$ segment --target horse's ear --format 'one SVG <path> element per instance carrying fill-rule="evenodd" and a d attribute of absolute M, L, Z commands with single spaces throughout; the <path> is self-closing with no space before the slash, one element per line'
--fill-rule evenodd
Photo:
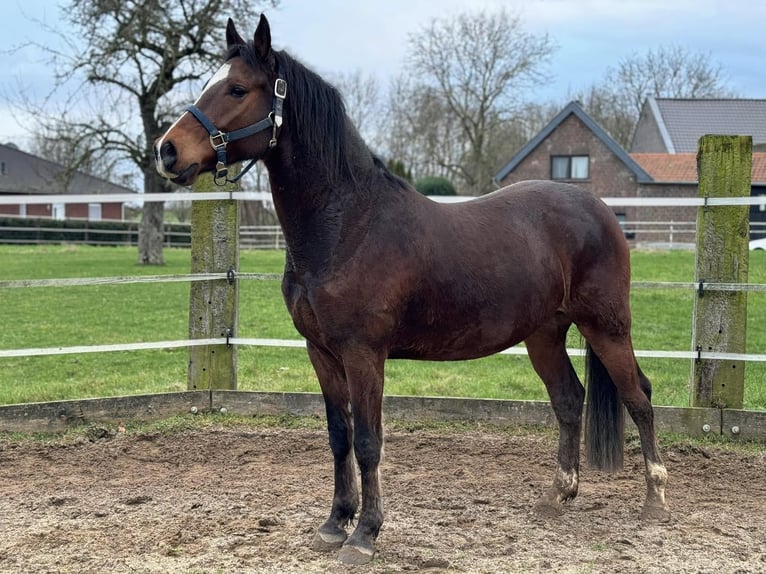
<path fill-rule="evenodd" d="M 246 43 L 244 39 L 240 36 L 235 27 L 233 20 L 229 17 L 227 24 L 226 31 L 226 35 L 227 47 L 230 48 L 237 45 L 245 45 Z"/>
<path fill-rule="evenodd" d="M 261 14 L 258 26 L 254 35 L 254 47 L 258 55 L 264 62 L 271 63 L 273 59 L 271 43 L 271 38 L 270 27 L 265 15 Z"/>

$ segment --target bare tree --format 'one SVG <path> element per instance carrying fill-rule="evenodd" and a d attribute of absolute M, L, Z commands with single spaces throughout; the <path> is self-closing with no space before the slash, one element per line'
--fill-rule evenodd
<path fill-rule="evenodd" d="M 616 67 L 608 69 L 601 83 L 592 86 L 586 92 L 574 95 L 582 103 L 587 112 L 607 130 L 613 138 L 626 149 L 629 145 L 646 96 L 681 98 L 735 97 L 735 93 L 726 84 L 723 68 L 712 61 L 709 55 L 689 50 L 677 45 L 670 45 L 647 51 L 642 54 L 636 53 L 620 61 Z"/>
<path fill-rule="evenodd" d="M 219 0 L 71 0 L 62 10 L 62 16 L 72 27 L 65 35 L 70 51 L 52 53 L 60 86 L 84 78 L 84 84 L 97 91 L 102 105 L 86 118 L 58 117 L 59 133 L 89 142 L 89 153 L 111 153 L 131 161 L 142 172 L 144 193 L 154 193 L 166 190 L 166 183 L 155 174 L 152 147 L 153 141 L 162 134 L 178 111 L 169 99 L 171 91 L 197 82 L 208 75 L 223 54 L 226 17 L 233 14 L 246 21 L 254 22 L 259 7 L 265 4 L 275 5 L 278 1 Z M 138 261 L 144 264 L 163 264 L 162 233 L 164 210 L 163 203 L 145 203 L 140 226 Z"/>
<path fill-rule="evenodd" d="M 697 52 L 692 52 L 678 45 L 670 45 L 651 50 L 642 55 L 635 54 L 622 60 L 617 68 L 609 71 L 605 79 L 605 84 L 615 86 L 617 94 L 628 104 L 637 118 L 646 96 L 681 98 L 731 97 L 732 93 L 725 85 L 724 75 L 721 66 L 712 62 L 709 55 Z"/>
<path fill-rule="evenodd" d="M 381 121 L 381 97 L 379 83 L 373 74 L 364 74 L 359 68 L 351 72 L 335 74 L 332 79 L 332 83 L 337 87 L 343 97 L 347 112 L 353 123 L 368 145 L 374 149 L 380 147 Z"/>
<path fill-rule="evenodd" d="M 51 128 L 36 131 L 33 135 L 31 144 L 32 152 L 41 157 L 60 165 L 62 169 L 57 175 L 58 182 L 63 190 L 70 191 L 78 173 L 83 173 L 116 183 L 124 179 L 125 174 L 119 174 L 119 160 L 114 155 L 103 153 L 89 145 L 87 140 L 80 138 L 74 138 L 68 133 L 63 133 L 56 129 L 61 126 L 53 123 Z"/>
<path fill-rule="evenodd" d="M 421 112 L 413 115 L 426 116 L 431 121 L 440 123 L 441 130 L 435 130 L 439 138 L 451 138 L 450 143 L 460 148 L 460 153 L 441 161 L 442 166 L 467 194 L 484 194 L 492 188 L 492 176 L 499 161 L 492 151 L 498 149 L 496 140 L 503 131 L 502 126 L 521 105 L 525 91 L 545 81 L 544 67 L 555 48 L 547 35 L 537 36 L 526 32 L 519 17 L 502 10 L 497 12 L 465 13 L 450 19 L 435 19 L 424 29 L 409 38 L 409 55 L 406 65 L 409 76 L 418 79 L 422 86 L 411 91 L 416 104 L 425 105 L 428 113 Z M 403 98 L 400 110 L 415 110 L 416 106 L 406 105 L 406 94 L 398 94 Z M 414 131 L 422 129 L 425 124 L 409 127 Z"/>
<path fill-rule="evenodd" d="M 390 91 L 388 120 L 386 128 L 386 148 L 389 156 L 403 163 L 418 178 L 433 176 L 452 178 L 459 167 L 459 161 L 463 147 L 461 143 L 456 122 L 443 119 L 450 114 L 444 103 L 430 87 L 413 83 L 410 76 L 402 75 L 392 83 Z"/>

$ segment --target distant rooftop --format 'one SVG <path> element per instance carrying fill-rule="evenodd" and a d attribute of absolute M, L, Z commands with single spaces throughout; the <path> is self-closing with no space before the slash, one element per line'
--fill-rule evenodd
<path fill-rule="evenodd" d="M 653 111 L 668 150 L 672 153 L 696 153 L 699 137 L 708 134 L 731 135 L 752 135 L 754 146 L 766 143 L 766 99 L 704 99 L 658 98 L 648 97 L 647 103 Z"/>
<path fill-rule="evenodd" d="M 0 144 L 0 194 L 109 194 L 136 193 L 131 189 L 108 181 L 102 178 L 79 172 L 67 173 L 64 166 L 21 150 L 14 143 Z"/>

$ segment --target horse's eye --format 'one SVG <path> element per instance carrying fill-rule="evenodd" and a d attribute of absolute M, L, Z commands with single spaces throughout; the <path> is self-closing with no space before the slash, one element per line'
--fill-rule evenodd
<path fill-rule="evenodd" d="M 247 92 L 243 87 L 239 86 L 233 86 L 230 90 L 230 95 L 233 97 L 237 98 L 241 98 L 245 96 Z"/>

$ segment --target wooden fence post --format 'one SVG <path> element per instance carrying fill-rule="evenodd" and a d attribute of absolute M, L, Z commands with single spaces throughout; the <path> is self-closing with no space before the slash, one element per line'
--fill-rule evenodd
<path fill-rule="evenodd" d="M 695 280 L 702 283 L 695 296 L 692 341 L 694 351 L 746 353 L 747 292 L 743 291 L 727 291 L 705 290 L 705 283 L 746 283 L 748 278 L 749 253 L 748 249 L 749 227 L 749 205 L 731 206 L 699 207 L 697 219 L 696 265 Z M 705 135 L 699 140 L 697 160 L 699 183 L 699 196 L 705 198 L 726 198 L 750 196 L 751 188 L 752 140 L 749 136 L 729 136 Z M 703 359 L 692 361 L 691 404 L 696 407 L 743 408 L 745 361 Z"/>
<path fill-rule="evenodd" d="M 212 200 L 208 201 L 193 201 L 192 206 L 191 273 L 225 273 L 239 270 L 238 202 L 233 200 Z M 198 281 L 191 283 L 190 294 L 189 339 L 235 336 L 237 332 L 239 292 L 237 279 L 230 281 L 224 280 Z M 221 389 L 237 389 L 237 359 L 236 346 L 223 345 L 190 347 L 188 377 L 188 390 Z M 204 174 L 194 186 L 194 191 L 216 191 L 211 174 Z"/>

